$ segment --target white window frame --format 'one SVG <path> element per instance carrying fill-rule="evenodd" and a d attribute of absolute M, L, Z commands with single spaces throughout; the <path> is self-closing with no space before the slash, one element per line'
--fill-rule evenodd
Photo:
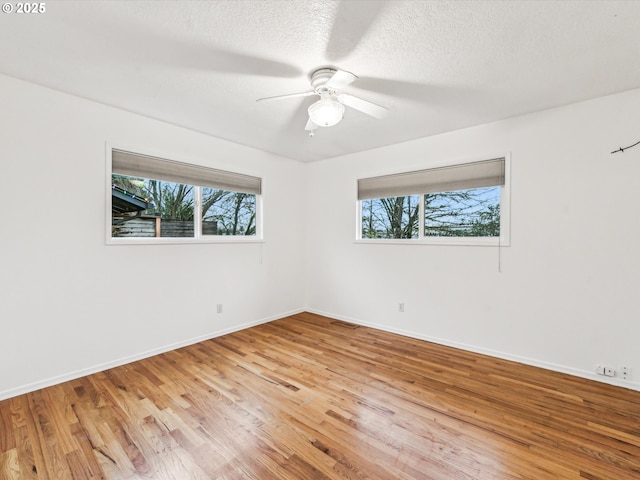
<path fill-rule="evenodd" d="M 211 166 L 203 165 L 203 162 L 187 158 L 182 155 L 176 155 L 159 152 L 153 152 L 143 148 L 106 143 L 105 150 L 106 167 L 105 184 L 106 199 L 105 204 L 105 237 L 107 245 L 148 245 L 171 244 L 220 244 L 243 243 L 264 243 L 263 228 L 263 197 L 265 189 L 265 180 L 261 177 L 262 187 L 262 194 L 256 194 L 256 234 L 251 236 L 239 235 L 202 235 L 201 187 L 193 185 L 194 199 L 194 237 L 112 237 L 112 150 L 118 150 L 150 156 L 196 166 L 215 168 Z M 234 168 L 232 173 L 254 176 L 254 174 L 240 171 Z M 221 170 L 228 170 L 224 166 Z"/>
<path fill-rule="evenodd" d="M 419 233 L 417 238 L 405 239 L 378 239 L 362 237 L 362 200 L 356 200 L 356 206 L 355 243 L 368 244 L 391 244 L 414 245 L 449 245 L 472 246 L 510 246 L 510 219 L 511 215 L 510 202 L 510 185 L 511 153 L 504 153 L 496 155 L 485 155 L 471 159 L 467 158 L 463 160 L 452 160 L 431 163 L 426 167 L 411 169 L 381 172 L 371 177 L 408 173 L 413 171 L 467 164 L 491 159 L 504 158 L 505 166 L 505 184 L 500 187 L 500 237 L 428 237 L 424 236 L 425 221 L 424 216 L 424 194 L 414 194 L 420 196 L 419 209 Z M 357 179 L 354 191 L 357 191 Z"/>

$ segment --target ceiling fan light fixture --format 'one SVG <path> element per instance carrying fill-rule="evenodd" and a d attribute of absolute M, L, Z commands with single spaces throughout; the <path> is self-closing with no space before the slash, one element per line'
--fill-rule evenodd
<path fill-rule="evenodd" d="M 320 127 L 330 127 L 335 125 L 342 120 L 344 113 L 344 106 L 337 100 L 328 96 L 321 96 L 321 99 L 313 104 L 308 109 L 308 113 L 309 117 L 314 124 Z"/>

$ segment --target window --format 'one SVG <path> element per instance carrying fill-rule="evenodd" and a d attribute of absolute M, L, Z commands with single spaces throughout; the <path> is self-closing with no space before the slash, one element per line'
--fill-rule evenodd
<path fill-rule="evenodd" d="M 508 186 L 506 182 L 508 163 L 506 158 L 488 160 L 447 166 L 423 170 L 362 179 L 358 180 L 359 222 L 358 239 L 415 240 L 419 243 L 475 244 L 508 244 Z"/>
<path fill-rule="evenodd" d="M 255 240 L 259 238 L 260 226 L 260 208 L 261 178 L 198 166 L 130 152 L 113 149 L 111 155 L 111 184 L 110 199 L 111 221 L 109 239 L 112 244 L 128 239 L 138 242 L 145 239 L 150 242 L 170 242 L 179 239 L 190 241 Z"/>

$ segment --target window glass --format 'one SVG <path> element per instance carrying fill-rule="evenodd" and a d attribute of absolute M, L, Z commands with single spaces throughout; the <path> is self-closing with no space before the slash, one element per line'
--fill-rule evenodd
<path fill-rule="evenodd" d="M 183 238 L 194 237 L 194 186 L 158 180 L 131 177 L 113 174 L 112 179 L 112 237 L 174 237 Z"/>
<path fill-rule="evenodd" d="M 362 238 L 394 238 L 398 239 L 405 238 L 417 238 L 419 234 L 419 204 L 420 198 L 418 195 L 387 198 L 362 200 Z"/>
<path fill-rule="evenodd" d="M 492 187 L 424 194 L 424 236 L 429 237 L 500 237 L 500 186 Z"/>
<path fill-rule="evenodd" d="M 256 235 L 256 196 L 253 194 L 234 192 L 211 188 L 202 187 L 202 235 Z"/>

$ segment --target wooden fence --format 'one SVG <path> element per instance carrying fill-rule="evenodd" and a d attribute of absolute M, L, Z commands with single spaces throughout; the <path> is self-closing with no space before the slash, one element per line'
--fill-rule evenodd
<path fill-rule="evenodd" d="M 114 216 L 112 219 L 112 237 L 133 237 L 138 238 L 161 237 L 194 237 L 194 222 L 191 220 L 164 220 L 159 217 L 118 217 Z M 202 224 L 204 235 L 217 235 L 217 222 L 211 222 L 207 221 Z"/>

